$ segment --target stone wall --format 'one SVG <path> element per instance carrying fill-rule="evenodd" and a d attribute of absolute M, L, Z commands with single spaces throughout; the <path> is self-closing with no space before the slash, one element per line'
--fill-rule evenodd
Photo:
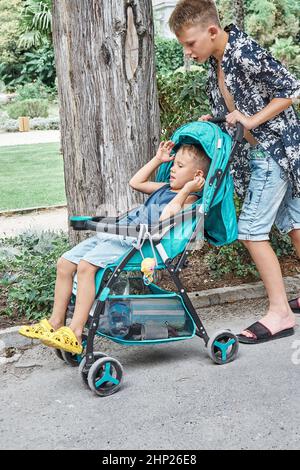
<path fill-rule="evenodd" d="M 153 0 L 153 9 L 155 24 L 155 31 L 157 35 L 167 38 L 174 38 L 174 36 L 171 32 L 168 25 L 168 21 L 171 14 L 178 0 Z"/>

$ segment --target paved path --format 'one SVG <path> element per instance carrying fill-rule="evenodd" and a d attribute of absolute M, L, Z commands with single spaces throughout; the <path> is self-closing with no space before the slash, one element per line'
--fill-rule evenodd
<path fill-rule="evenodd" d="M 0 216 L 0 237 L 6 237 L 15 236 L 27 230 L 31 230 L 39 232 L 44 230 L 59 231 L 61 230 L 66 231 L 68 230 L 68 217 L 66 208 L 59 208 L 57 209 L 31 212 L 27 214 L 23 214 L 10 216 Z"/>
<path fill-rule="evenodd" d="M 41 130 L 39 131 L 19 132 L 7 133 L 9 132 L 0 133 L 0 146 L 10 146 L 28 144 L 48 143 L 55 142 L 60 142 L 60 130 Z"/>
<path fill-rule="evenodd" d="M 225 366 L 216 366 L 208 357 L 203 343 L 199 338 L 174 344 L 145 347 L 122 347 L 111 342 L 101 345 L 102 351 L 114 355 L 123 365 L 125 373 L 123 388 L 112 397 L 99 398 L 86 388 L 77 374 L 77 370 L 68 366 L 55 357 L 53 352 L 44 346 L 39 345 L 26 351 L 16 364 L 0 365 L 0 449 L 179 449 L 299 449 L 300 437 L 300 400 L 299 383 L 300 361 L 300 331 L 298 327 L 295 336 L 255 346 L 241 345 L 240 354 L 236 361 Z M 204 309 L 201 314 L 209 333 L 224 327 L 238 332 L 264 313 L 266 301 L 252 301 Z"/>

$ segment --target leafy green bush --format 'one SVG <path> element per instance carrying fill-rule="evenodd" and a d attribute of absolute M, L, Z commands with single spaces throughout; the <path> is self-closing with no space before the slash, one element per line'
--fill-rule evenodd
<path fill-rule="evenodd" d="M 49 105 L 47 100 L 31 99 L 27 99 L 22 101 L 17 101 L 11 104 L 7 105 L 6 109 L 8 114 L 11 119 L 16 119 L 20 116 L 29 116 L 30 118 L 39 117 L 48 117 L 48 111 Z"/>
<path fill-rule="evenodd" d="M 206 93 L 207 71 L 207 66 L 192 66 L 191 71 L 187 72 L 181 70 L 165 75 L 159 74 L 157 78 L 159 98 L 159 102 L 161 114 L 162 137 L 168 139 L 177 127 L 184 123 L 198 119 L 200 115 L 210 112 L 208 98 Z"/>
<path fill-rule="evenodd" d="M 22 101 L 30 99 L 39 99 L 37 100 L 44 99 L 48 100 L 48 94 L 49 90 L 48 89 L 42 82 L 38 81 L 30 83 L 29 83 L 22 85 L 18 85 L 16 88 L 16 101 Z"/>
<path fill-rule="evenodd" d="M 180 67 L 184 64 L 183 48 L 182 47 L 177 40 L 173 39 L 173 40 L 156 37 L 155 40 L 155 53 L 156 69 L 157 73 L 163 74 L 174 71 Z"/>
<path fill-rule="evenodd" d="M 28 52 L 24 53 L 24 63 L 23 68 L 21 72 L 20 79 L 19 83 L 23 83 L 32 82 L 39 79 L 42 83 L 51 88 L 55 86 L 56 73 L 54 59 L 54 52 L 52 44 L 47 43 L 38 49 Z"/>
<path fill-rule="evenodd" d="M 206 261 L 213 277 L 218 279 L 225 275 L 232 273 L 234 276 L 243 278 L 249 276 L 259 277 L 258 273 L 254 264 L 252 261 L 248 252 L 241 243 L 235 242 L 233 244 L 221 247 L 212 247 L 211 252 L 206 255 Z"/>
<path fill-rule="evenodd" d="M 69 249 L 68 241 L 65 234 L 59 234 L 51 232 L 44 232 L 40 234 L 32 232 L 27 232 L 15 238 L 5 239 L 0 240 L 0 287 L 2 292 L 1 297 L 5 294 L 6 309 L 1 312 L 5 315 L 12 315 L 16 313 L 21 317 L 25 316 L 31 320 L 35 320 L 48 316 L 51 311 L 53 305 L 55 280 L 56 276 L 56 262 L 63 252 Z"/>

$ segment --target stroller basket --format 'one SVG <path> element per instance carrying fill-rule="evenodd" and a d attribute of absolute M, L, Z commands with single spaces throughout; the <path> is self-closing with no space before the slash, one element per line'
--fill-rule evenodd
<path fill-rule="evenodd" d="M 105 305 L 104 314 L 100 316 L 97 333 L 101 335 L 109 338 L 116 342 L 123 343 L 137 344 L 173 341 L 192 338 L 195 334 L 195 325 L 188 312 L 180 296 L 174 293 L 169 294 L 132 296 L 110 296 Z"/>

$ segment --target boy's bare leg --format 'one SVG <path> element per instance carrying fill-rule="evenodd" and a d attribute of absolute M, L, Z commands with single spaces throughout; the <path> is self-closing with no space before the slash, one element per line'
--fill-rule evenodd
<path fill-rule="evenodd" d="M 59 328 L 64 325 L 64 323 L 66 312 L 72 293 L 73 277 L 76 271 L 77 265 L 63 258 L 59 258 L 57 262 L 57 274 L 55 287 L 54 302 L 53 311 L 51 316 L 49 322 L 55 330 Z"/>
<path fill-rule="evenodd" d="M 298 256 L 300 259 L 300 229 L 295 229 L 291 231 L 287 234 L 289 235 L 291 239 Z"/>
<path fill-rule="evenodd" d="M 291 231 L 287 234 L 289 235 L 291 239 L 297 254 L 300 259 L 300 229 L 295 229 Z M 300 306 L 300 297 L 299 295 L 298 302 L 299 308 Z"/>
<path fill-rule="evenodd" d="M 286 293 L 279 262 L 269 242 L 267 241 L 246 241 L 242 241 L 248 250 L 259 272 L 267 292 L 269 300 L 269 306 L 267 314 L 259 321 L 264 325 L 274 334 L 282 330 L 289 328 L 294 327 L 295 323 L 295 317 L 289 306 Z M 253 336 L 249 331 L 243 331 L 242 334 L 249 337 Z"/>
<path fill-rule="evenodd" d="M 70 327 L 81 344 L 81 340 L 82 332 L 87 321 L 89 313 L 95 299 L 95 275 L 99 268 L 98 266 L 95 266 L 85 261 L 81 261 L 78 265 L 77 274 L 77 278 L 78 282 L 77 287 L 77 291 L 75 309 L 74 314 L 70 325 Z"/>

